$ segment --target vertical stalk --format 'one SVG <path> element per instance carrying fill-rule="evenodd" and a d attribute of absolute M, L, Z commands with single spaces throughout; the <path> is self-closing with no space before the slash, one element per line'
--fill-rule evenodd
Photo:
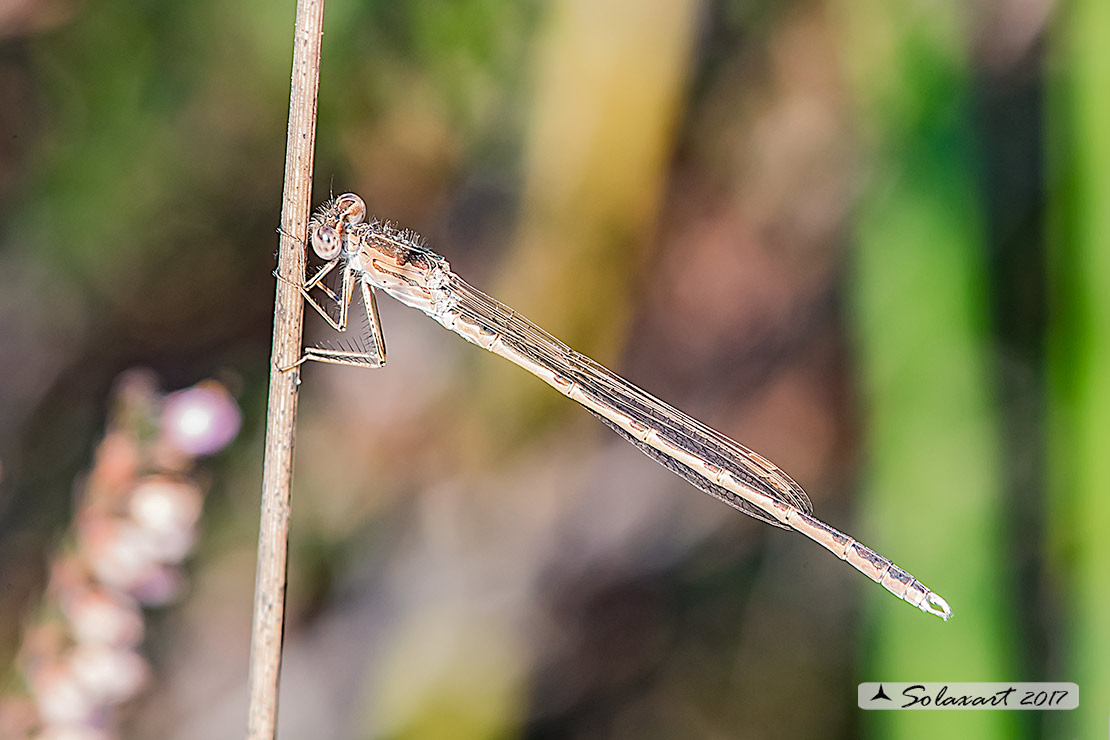
<path fill-rule="evenodd" d="M 299 0 L 297 4 L 279 258 L 279 273 L 284 279 L 277 283 L 260 524 L 249 677 L 250 700 L 247 736 L 252 740 L 267 740 L 275 738 L 278 688 L 283 633 L 291 484 L 299 370 L 280 371 L 298 360 L 302 345 L 303 302 L 295 285 L 304 282 L 305 256 L 301 247 L 291 235 L 305 235 L 310 211 L 317 99 L 324 2 L 320 0 Z"/>

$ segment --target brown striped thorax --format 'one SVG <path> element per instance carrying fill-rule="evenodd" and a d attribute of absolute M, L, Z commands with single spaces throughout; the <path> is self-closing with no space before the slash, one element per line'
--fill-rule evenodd
<path fill-rule="evenodd" d="M 357 274 L 375 287 L 380 288 L 407 305 L 432 313 L 443 299 L 435 294 L 450 278 L 450 266 L 446 259 L 421 245 L 416 233 L 376 219 L 366 222 L 366 203 L 357 195 L 348 192 L 320 206 L 310 221 L 310 242 L 316 254 L 327 261 L 341 259 Z"/>

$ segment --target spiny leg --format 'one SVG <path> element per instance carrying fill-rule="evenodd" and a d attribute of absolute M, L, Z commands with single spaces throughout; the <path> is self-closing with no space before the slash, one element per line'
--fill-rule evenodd
<path fill-rule="evenodd" d="M 370 285 L 364 282 L 359 282 L 362 293 L 363 305 L 374 347 L 381 360 L 380 364 L 384 364 L 386 355 L 386 347 L 374 290 Z"/>
<path fill-rule="evenodd" d="M 306 288 L 301 287 L 302 295 L 333 328 L 340 332 L 345 332 L 348 323 L 350 303 L 354 293 L 354 283 L 358 280 L 362 293 L 363 306 L 371 338 L 372 346 L 371 351 L 337 350 L 315 347 L 306 348 L 302 357 L 294 363 L 280 370 L 285 372 L 309 360 L 342 365 L 377 368 L 385 364 L 386 350 L 374 293 L 371 287 L 358 279 L 353 270 L 349 267 L 344 270 L 342 294 L 336 301 L 340 306 L 341 315 L 337 323 L 308 293 Z"/>
<path fill-rule="evenodd" d="M 274 275 L 280 280 L 298 288 L 306 302 L 310 305 L 338 332 L 345 332 L 347 324 L 349 303 L 353 294 L 353 283 L 357 278 L 349 267 L 344 269 L 342 295 L 338 296 L 329 288 L 325 285 L 318 285 L 319 281 L 335 267 L 340 260 L 336 259 L 326 264 L 321 269 L 311 280 L 303 285 L 299 285 L 275 272 Z M 340 306 L 340 316 L 338 321 L 332 318 L 328 312 L 311 295 L 309 291 L 317 286 L 322 290 Z"/>
<path fill-rule="evenodd" d="M 308 361 L 316 361 L 326 363 L 360 367 L 378 368 L 384 365 L 384 357 L 380 357 L 370 352 L 343 351 L 312 347 L 308 347 L 301 358 L 289 366 L 280 368 L 281 372 L 286 372 Z"/>
<path fill-rule="evenodd" d="M 335 300 L 338 302 L 339 298 L 334 293 L 328 286 L 320 284 L 321 280 L 334 269 L 340 260 L 338 258 L 328 262 L 321 267 L 313 278 L 307 281 L 303 287 L 306 291 L 310 291 L 315 287 L 319 287 L 326 292 Z"/>

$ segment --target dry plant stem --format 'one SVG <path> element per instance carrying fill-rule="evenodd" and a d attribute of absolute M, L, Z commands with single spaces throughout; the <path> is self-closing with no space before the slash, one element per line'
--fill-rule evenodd
<path fill-rule="evenodd" d="M 324 0 L 299 0 L 297 5 L 279 259 L 279 273 L 284 279 L 277 282 L 259 539 L 249 677 L 250 695 L 248 737 L 252 740 L 271 740 L 276 732 L 278 684 L 283 634 L 291 482 L 299 369 L 280 371 L 293 365 L 301 355 L 303 320 L 303 302 L 296 286 L 304 282 L 305 258 L 302 247 L 289 235 L 305 235 L 310 206 Z"/>

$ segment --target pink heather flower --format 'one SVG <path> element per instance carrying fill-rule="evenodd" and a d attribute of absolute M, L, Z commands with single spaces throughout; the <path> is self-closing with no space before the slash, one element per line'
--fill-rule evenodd
<path fill-rule="evenodd" d="M 132 587 L 129 594 L 145 607 L 163 606 L 175 600 L 184 589 L 185 581 L 180 571 L 174 566 L 164 565 L 148 571 L 146 578 Z"/>
<path fill-rule="evenodd" d="M 132 600 L 124 595 L 94 588 L 89 588 L 83 592 L 60 600 L 62 610 L 70 624 L 75 638 L 78 642 L 117 645 L 137 645 L 144 637 L 145 623 L 138 607 Z"/>
<path fill-rule="evenodd" d="M 150 569 L 158 565 L 157 557 L 151 545 L 151 539 L 143 529 L 129 518 L 90 516 L 79 523 L 78 540 L 84 551 L 86 560 L 96 577 L 107 586 L 127 592 L 133 585 L 142 581 Z"/>
<path fill-rule="evenodd" d="M 87 691 L 76 678 L 66 663 L 59 661 L 36 669 L 30 677 L 30 685 L 41 716 L 46 723 L 57 725 L 79 725 L 94 723 L 99 708 Z"/>
<path fill-rule="evenodd" d="M 131 519 L 142 534 L 145 547 L 151 558 L 161 563 L 177 563 L 184 559 L 192 547 L 196 536 L 195 525 L 200 516 L 203 505 L 203 494 L 195 485 L 185 482 L 177 482 L 167 478 L 151 477 L 139 484 L 132 493 L 129 505 Z"/>
<path fill-rule="evenodd" d="M 78 644 L 68 656 L 68 663 L 75 679 L 98 704 L 119 704 L 137 695 L 145 685 L 149 676 L 149 669 L 145 660 L 131 649 L 94 644 Z"/>
<path fill-rule="evenodd" d="M 214 454 L 228 445 L 237 434 L 241 423 L 241 414 L 237 405 L 223 386 L 213 382 L 198 385 L 166 396 L 162 417 L 163 436 L 170 444 L 186 454 L 199 457 Z"/>
<path fill-rule="evenodd" d="M 201 513 L 203 505 L 203 496 L 195 485 L 160 477 L 151 477 L 141 482 L 132 492 L 129 504 L 129 512 L 132 519 L 140 526 L 155 533 L 167 533 L 194 527 Z"/>

